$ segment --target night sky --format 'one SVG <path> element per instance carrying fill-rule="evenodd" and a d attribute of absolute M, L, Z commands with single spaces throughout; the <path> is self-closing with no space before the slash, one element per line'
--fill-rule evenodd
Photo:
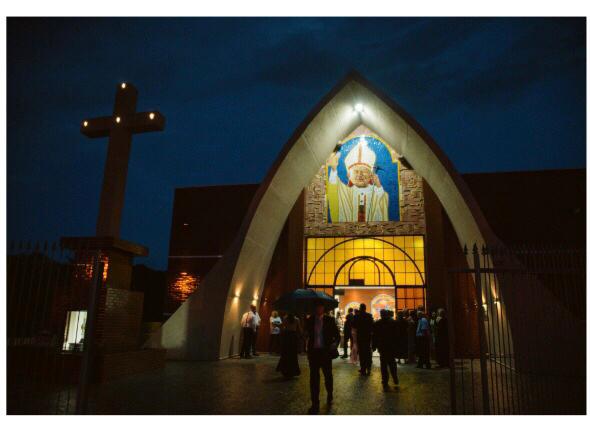
<path fill-rule="evenodd" d="M 199 185 L 260 182 L 280 150 L 310 109 L 349 71 L 354 68 L 413 115 L 440 144 L 460 172 L 503 171 L 585 167 L 586 70 L 585 19 L 96 19 L 7 19 L 8 239 L 56 239 L 65 235 L 93 235 L 95 228 L 107 139 L 87 139 L 79 133 L 81 119 L 111 114 L 117 83 L 131 81 L 139 90 L 138 111 L 157 109 L 168 118 L 165 132 L 138 135 L 133 140 L 121 237 L 149 246 L 151 255 L 142 261 L 155 268 L 166 269 L 174 188 Z"/>

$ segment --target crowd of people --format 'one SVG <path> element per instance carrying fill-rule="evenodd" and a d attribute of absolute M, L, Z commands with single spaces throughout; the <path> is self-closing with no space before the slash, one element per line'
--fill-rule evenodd
<path fill-rule="evenodd" d="M 371 347 L 367 344 L 367 336 L 373 335 L 373 351 L 377 349 L 383 334 L 381 329 L 385 323 L 388 336 L 386 342 L 397 363 L 406 364 L 415 364 L 419 368 L 431 368 L 431 359 L 435 360 L 438 367 L 448 367 L 448 327 L 445 310 L 442 308 L 430 310 L 430 317 L 427 317 L 424 307 L 420 306 L 415 310 L 400 310 L 394 315 L 393 311 L 387 310 L 380 310 L 381 319 L 373 324 L 364 320 L 372 316 L 366 312 L 366 308 L 363 303 L 359 309 L 349 308 L 347 315 L 343 313 L 338 316 L 338 324 L 343 334 L 342 346 L 344 350 L 342 358 L 349 359 L 351 363 L 360 364 L 360 374 L 367 374 L 366 350 Z M 347 353 L 350 345 L 350 355 Z M 367 328 L 372 332 L 366 332 Z"/>
<path fill-rule="evenodd" d="M 350 308 L 346 314 L 327 312 L 322 304 L 318 303 L 315 307 L 315 312 L 301 320 L 295 315 L 291 313 L 282 317 L 274 310 L 270 317 L 270 353 L 281 355 L 276 370 L 288 378 L 300 375 L 298 354 L 303 351 L 307 353 L 310 372 L 310 388 L 312 405 L 309 410 L 310 415 L 319 412 L 320 371 L 323 373 L 328 405 L 332 403 L 333 391 L 332 360 L 339 357 L 359 366 L 360 376 L 370 376 L 374 351 L 379 352 L 382 385 L 385 390 L 389 388 L 389 378 L 391 377 L 395 386 L 399 385 L 397 364 L 416 364 L 417 368 L 431 369 L 431 359 L 435 360 L 438 367 L 448 367 L 448 326 L 444 308 L 430 310 L 430 317 L 421 306 L 414 310 L 400 310 L 394 315 L 393 311 L 384 309 L 379 312 L 381 318 L 375 321 L 363 303 L 356 309 Z M 243 359 L 258 355 L 256 351 L 256 340 L 261 320 L 253 304 L 242 317 L 241 322 L 243 333 L 242 345 L 240 354 Z M 344 351 L 340 355 L 339 346 Z"/>

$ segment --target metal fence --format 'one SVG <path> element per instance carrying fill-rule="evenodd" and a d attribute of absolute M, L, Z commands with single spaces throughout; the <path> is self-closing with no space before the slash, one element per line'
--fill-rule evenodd
<path fill-rule="evenodd" d="M 451 403 L 453 413 L 464 414 L 585 414 L 586 390 L 586 289 L 585 250 L 547 247 L 490 248 L 474 246 L 472 250 L 463 249 L 469 264 L 468 268 L 451 271 L 447 289 L 451 367 L 450 371 Z"/>
<path fill-rule="evenodd" d="M 21 242 L 8 244 L 7 269 L 7 414 L 63 414 L 84 413 L 92 361 L 95 323 L 104 267 L 100 252 L 82 247 L 64 247 L 59 244 Z"/>

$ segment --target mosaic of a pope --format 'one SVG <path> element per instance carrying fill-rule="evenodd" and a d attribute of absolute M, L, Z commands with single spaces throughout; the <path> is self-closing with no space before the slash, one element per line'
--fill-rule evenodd
<path fill-rule="evenodd" d="M 327 204 L 327 217 L 329 223 L 344 222 L 370 222 L 399 220 L 398 190 L 398 164 L 392 158 L 391 154 L 385 145 L 377 139 L 369 136 L 360 136 L 347 141 L 327 160 L 327 180 L 326 184 Z"/>

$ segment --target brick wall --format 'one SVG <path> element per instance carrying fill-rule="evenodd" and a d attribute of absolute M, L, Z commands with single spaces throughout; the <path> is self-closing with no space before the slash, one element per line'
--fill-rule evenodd
<path fill-rule="evenodd" d="M 143 294 L 140 292 L 129 291 L 124 289 L 112 288 L 107 288 L 104 294 L 99 320 L 100 330 L 98 340 L 99 346 L 106 351 L 121 351 L 136 348 L 139 344 L 143 302 Z"/>

